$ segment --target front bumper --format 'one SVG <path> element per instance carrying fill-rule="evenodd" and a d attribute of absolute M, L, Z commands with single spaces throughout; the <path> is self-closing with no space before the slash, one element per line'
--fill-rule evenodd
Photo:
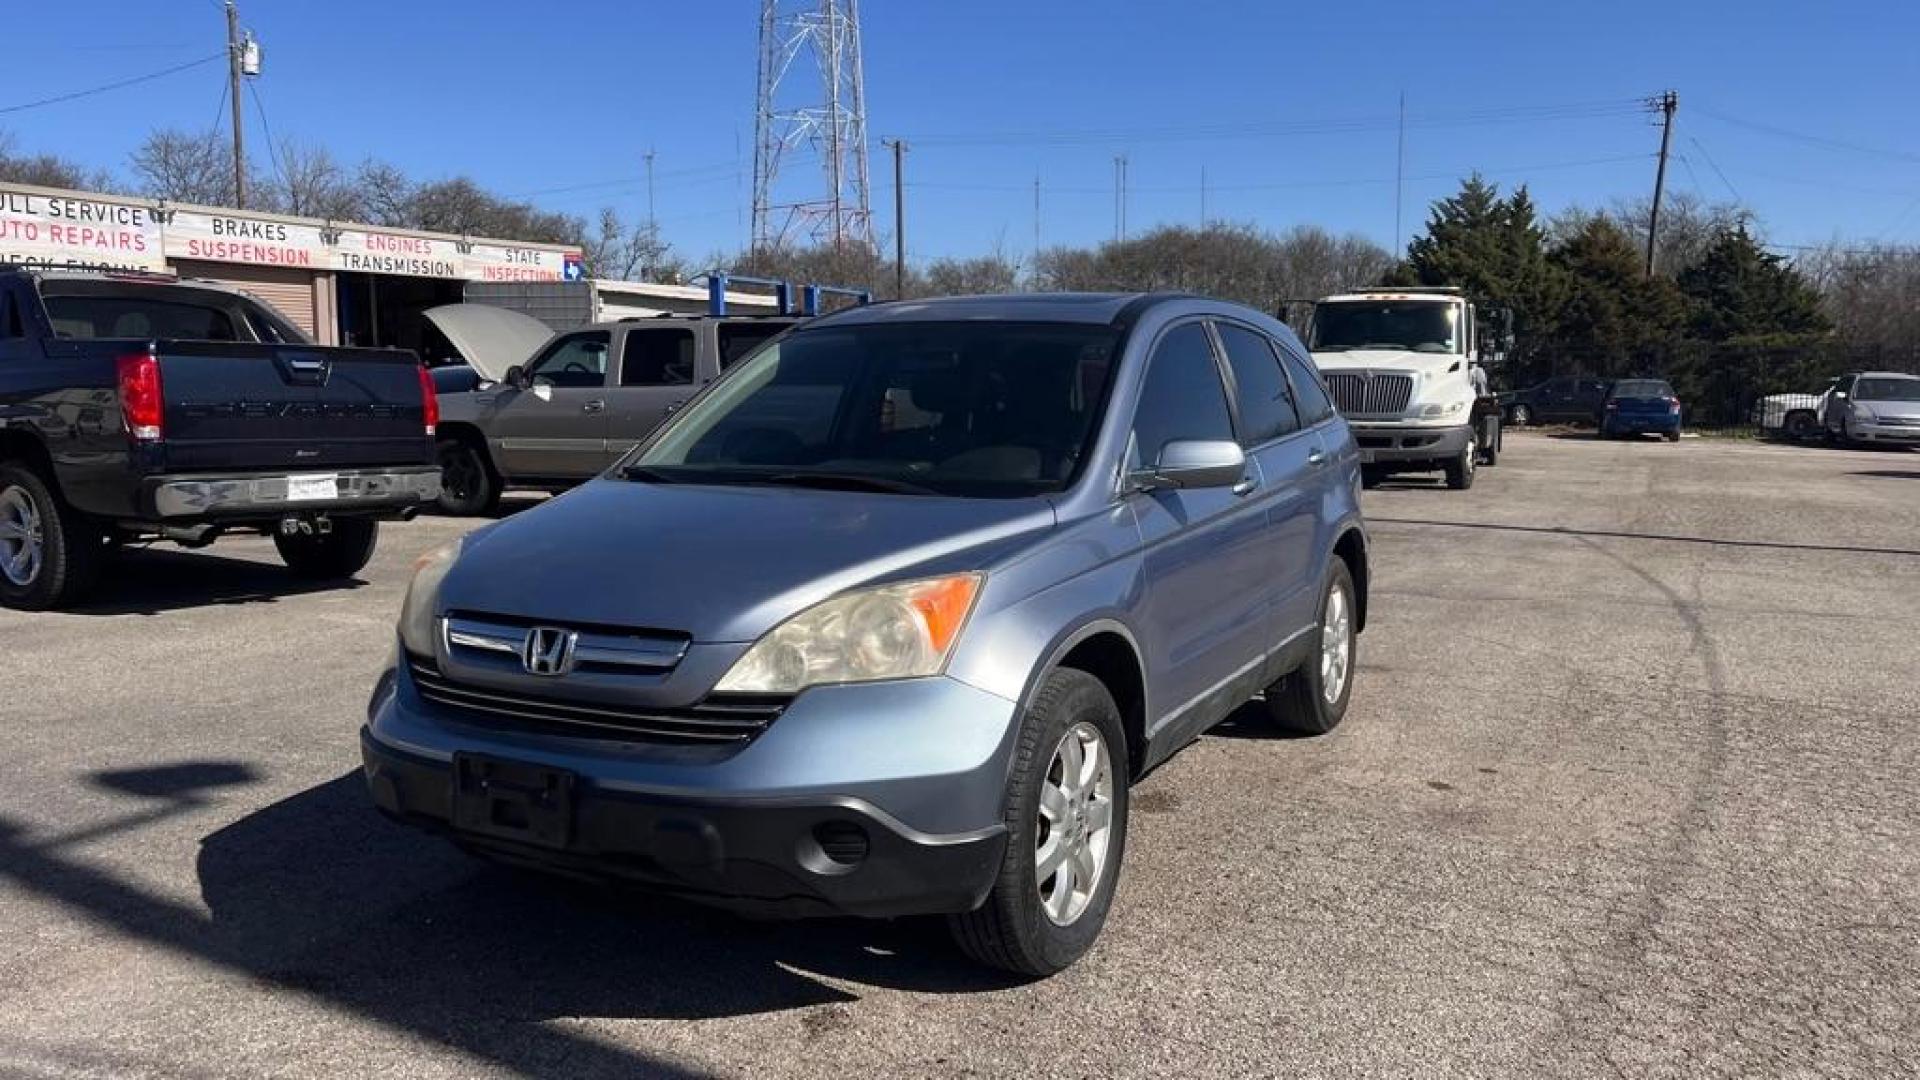
<path fill-rule="evenodd" d="M 1366 465 L 1390 466 L 1399 465 L 1414 468 L 1436 468 L 1460 455 L 1473 433 L 1471 426 L 1427 427 L 1349 423 L 1360 450 L 1361 464 Z"/>
<path fill-rule="evenodd" d="M 801 694 L 762 733 L 738 750 L 722 754 L 475 724 L 419 698 L 404 668 L 380 680 L 361 739 L 365 771 L 374 803 L 391 817 L 438 833 L 490 857 L 579 876 L 629 883 L 752 914 L 781 917 L 835 914 L 886 916 L 970 911 L 982 903 L 999 870 L 1007 839 L 1001 814 L 1015 725 L 1015 704 L 946 677 L 817 689 Z M 516 833 L 513 806 L 504 830 L 476 817 L 471 764 L 477 760 L 561 774 L 566 784 L 560 828 Z"/>
<path fill-rule="evenodd" d="M 1847 433 L 1854 441 L 1920 445 L 1920 423 L 1902 424 L 1879 422 L 1868 424 L 1856 421 L 1848 425 Z"/>
<path fill-rule="evenodd" d="M 142 484 L 140 506 L 151 518 L 170 521 L 260 518 L 292 513 L 362 514 L 400 511 L 433 501 L 440 495 L 441 473 L 435 465 L 414 467 L 283 473 L 262 473 L 148 477 Z"/>

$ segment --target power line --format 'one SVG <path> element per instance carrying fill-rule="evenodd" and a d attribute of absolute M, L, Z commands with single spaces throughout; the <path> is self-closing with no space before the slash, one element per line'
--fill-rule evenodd
<path fill-rule="evenodd" d="M 1488 168 L 1465 168 L 1405 176 L 1408 181 L 1454 180 L 1475 171 L 1485 176 L 1576 168 L 1651 160 L 1656 154 L 1649 152 L 1581 160 Z M 1362 184 L 1394 184 L 1394 178 L 1369 177 L 1365 178 L 1235 184 L 1207 183 L 1209 194 L 1225 191 L 1265 191 L 1341 187 Z M 909 188 L 936 190 L 1029 192 L 1032 185 L 1002 184 L 975 184 L 960 182 L 921 181 L 908 184 Z M 1171 194 L 1190 194 L 1198 189 L 1193 185 L 1139 186 L 1128 184 L 1126 193 Z M 1050 194 L 1096 195 L 1113 196 L 1114 187 L 1078 187 L 1049 185 L 1046 190 Z"/>
<path fill-rule="evenodd" d="M 248 82 L 247 87 L 252 96 L 270 152 L 270 159 L 282 183 L 291 187 L 292 181 L 291 175 L 283 166 L 275 139 L 272 133 L 262 99 L 254 82 Z"/>
<path fill-rule="evenodd" d="M 1219 125 L 1184 124 L 1169 126 L 1039 131 L 959 133 L 918 136 L 915 141 L 941 146 L 1018 145 L 1036 143 L 1059 145 L 1116 140 L 1132 142 L 1175 141 L 1353 133 L 1397 129 L 1402 121 L 1397 114 L 1344 119 Z M 1635 115 L 1645 107 L 1640 98 L 1609 101 L 1416 114 L 1408 114 L 1406 124 L 1427 127 L 1453 127 L 1503 123 L 1550 122 Z"/>
<path fill-rule="evenodd" d="M 1877 147 L 1792 130 L 1772 125 L 1746 120 L 1709 109 L 1699 109 L 1701 113 L 1720 121 L 1784 139 L 1823 148 L 1911 162 L 1920 162 L 1920 154 Z"/>
<path fill-rule="evenodd" d="M 1740 193 L 1701 142 L 1689 132 L 1688 140 L 1701 154 L 1706 162 L 1733 196 L 1736 202 L 1744 204 L 1745 200 Z"/>
<path fill-rule="evenodd" d="M 201 66 L 227 58 L 227 51 L 223 51 L 192 61 L 149 73 L 86 89 L 8 106 L 0 107 L 0 116 L 71 101 L 136 85 Z"/>

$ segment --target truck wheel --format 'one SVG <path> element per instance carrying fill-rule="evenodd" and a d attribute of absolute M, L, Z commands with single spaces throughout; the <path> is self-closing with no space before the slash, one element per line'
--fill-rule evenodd
<path fill-rule="evenodd" d="M 1121 867 L 1127 822 L 1129 765 L 1120 714 L 1106 686 L 1087 672 L 1060 668 L 1047 677 L 1024 720 L 1003 807 L 1009 841 L 998 876 L 981 908 L 949 919 L 951 932 L 960 949 L 983 964 L 1028 976 L 1046 976 L 1066 968 L 1088 951 L 1105 923 Z"/>
<path fill-rule="evenodd" d="M 1335 557 L 1330 562 L 1319 610 L 1317 633 L 1312 637 L 1316 645 L 1300 666 L 1268 687 L 1263 697 L 1272 723 L 1285 732 L 1317 736 L 1331 731 L 1341 722 L 1348 707 L 1357 660 L 1356 601 L 1352 576 L 1344 560 Z"/>
<path fill-rule="evenodd" d="M 1460 453 L 1444 465 L 1446 484 L 1450 490 L 1467 490 L 1473 485 L 1478 457 L 1478 447 L 1477 438 L 1470 433 L 1466 444 Z"/>
<path fill-rule="evenodd" d="M 1533 418 L 1530 408 L 1523 404 L 1516 404 L 1509 409 L 1508 422 L 1515 427 L 1524 427 L 1529 425 Z"/>
<path fill-rule="evenodd" d="M 98 530 L 75 510 L 63 504 L 43 478 L 21 464 L 0 465 L 0 605 L 20 610 L 44 610 L 59 607 L 83 596 L 98 576 L 102 544 Z"/>
<path fill-rule="evenodd" d="M 1797 411 L 1787 415 L 1784 426 L 1784 433 L 1788 439 L 1803 440 L 1817 433 L 1817 421 L 1811 412 Z"/>
<path fill-rule="evenodd" d="M 437 506 L 444 512 L 456 516 L 478 516 L 492 513 L 499 503 L 501 484 L 483 451 L 470 440 L 458 437 L 441 440 L 438 445 L 437 457 L 442 473 L 442 487 Z"/>
<path fill-rule="evenodd" d="M 288 568 L 299 577 L 316 580 L 329 580 L 350 577 L 366 566 L 375 549 L 379 527 L 376 519 L 357 518 L 333 518 L 330 533 L 276 533 L 275 545 Z"/>

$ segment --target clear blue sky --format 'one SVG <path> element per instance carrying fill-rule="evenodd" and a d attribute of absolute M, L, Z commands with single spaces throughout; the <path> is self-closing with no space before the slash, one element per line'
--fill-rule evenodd
<path fill-rule="evenodd" d="M 1659 131 L 1625 104 L 1671 87 L 1682 95 L 1669 188 L 1750 204 L 1775 243 L 1920 241 L 1920 85 L 1915 66 L 1920 4 L 1739 0 L 1295 4 L 1273 1 L 866 0 L 863 7 L 870 137 L 907 139 L 910 257 L 1027 252 L 1034 242 L 1033 178 L 1042 179 L 1041 241 L 1095 243 L 1113 233 L 1113 156 L 1130 158 L 1129 228 L 1199 219 L 1204 169 L 1209 216 L 1279 228 L 1306 222 L 1393 242 L 1396 97 L 1407 96 L 1406 232 L 1473 167 L 1504 185 L 1525 181 L 1547 211 L 1649 190 Z M 246 0 L 241 15 L 267 50 L 259 90 L 274 137 L 324 144 L 345 161 L 382 157 L 423 178 L 461 174 L 551 208 L 587 214 L 608 203 L 634 218 L 647 213 L 642 154 L 656 151 L 658 215 L 668 239 L 695 262 L 743 246 L 748 226 L 758 4 L 750 0 L 513 4 L 491 0 Z M 0 15 L 0 108 L 193 60 L 221 49 L 225 22 L 214 0 L 66 0 Z M 0 116 L 22 151 L 44 150 L 117 170 L 149 128 L 221 125 L 222 66 L 213 63 L 125 90 Z M 891 167 L 876 145 L 873 161 L 875 221 L 891 228 Z M 264 149 L 260 118 L 248 103 L 253 147 Z"/>

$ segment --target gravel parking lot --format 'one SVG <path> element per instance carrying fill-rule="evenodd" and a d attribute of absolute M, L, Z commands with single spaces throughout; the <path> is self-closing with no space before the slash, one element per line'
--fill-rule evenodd
<path fill-rule="evenodd" d="M 84 612 L 0 619 L 0 1075 L 674 1075 L 1897 1076 L 1920 1069 L 1920 457 L 1691 439 L 1674 446 L 1521 435 L 1469 493 L 1410 479 L 1369 492 L 1377 581 L 1353 709 L 1339 733 L 1314 741 L 1267 738 L 1253 719 L 1230 721 L 1141 785 L 1114 919 L 1090 958 L 1052 981 L 1019 986 L 972 969 L 927 922 L 756 924 L 659 901 L 535 881 L 479 864 L 376 816 L 358 783 L 356 733 L 413 557 L 468 526 L 441 518 L 390 527 L 360 587 L 309 591 L 283 575 L 265 541 L 128 555 L 125 576 Z"/>

